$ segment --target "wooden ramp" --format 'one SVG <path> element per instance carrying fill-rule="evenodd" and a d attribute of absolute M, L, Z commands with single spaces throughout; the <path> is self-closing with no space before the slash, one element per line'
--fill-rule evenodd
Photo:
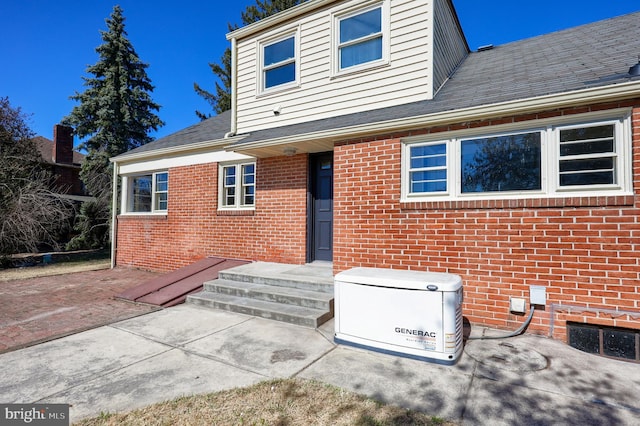
<path fill-rule="evenodd" d="M 195 263 L 163 275 L 131 288 L 115 296 L 116 298 L 166 307 L 173 306 L 184 302 L 187 295 L 201 291 L 205 282 L 217 279 L 219 271 L 250 263 L 246 261 L 213 257 L 207 257 Z"/>

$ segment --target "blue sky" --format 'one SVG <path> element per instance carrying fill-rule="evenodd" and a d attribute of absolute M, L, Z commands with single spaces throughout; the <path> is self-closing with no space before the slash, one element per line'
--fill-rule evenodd
<path fill-rule="evenodd" d="M 198 122 L 194 110 L 211 111 L 207 103 L 193 91 L 193 83 L 197 82 L 208 90 L 214 90 L 214 77 L 207 63 L 218 62 L 228 43 L 225 37 L 228 23 L 240 23 L 240 12 L 256 0 L 199 1 L 85 0 L 1 0 L 0 5 L 0 96 L 8 96 L 13 106 L 22 108 L 23 112 L 30 115 L 28 124 L 36 134 L 51 138 L 53 126 L 72 110 L 75 103 L 68 98 L 77 91 L 83 92 L 82 78 L 88 65 L 96 63 L 98 59 L 95 48 L 102 43 L 99 31 L 106 29 L 105 20 L 117 3 L 123 8 L 128 36 L 142 61 L 150 65 L 147 72 L 155 88 L 151 98 L 162 107 L 158 115 L 167 124 L 152 136 L 161 137 Z M 546 0 L 526 1 L 504 0 L 453 0 L 471 50 L 486 44 L 498 45 L 640 10 L 640 0 Z M 636 35 L 637 29 L 630 29 L 630 36 Z"/>

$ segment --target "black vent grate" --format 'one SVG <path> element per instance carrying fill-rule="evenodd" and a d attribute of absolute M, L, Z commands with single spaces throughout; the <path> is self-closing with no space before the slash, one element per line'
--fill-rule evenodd
<path fill-rule="evenodd" d="M 608 327 L 588 324 L 568 322 L 567 326 L 568 342 L 570 346 L 585 352 L 618 359 L 635 362 L 640 362 L 640 330 L 629 329 L 616 327 Z"/>

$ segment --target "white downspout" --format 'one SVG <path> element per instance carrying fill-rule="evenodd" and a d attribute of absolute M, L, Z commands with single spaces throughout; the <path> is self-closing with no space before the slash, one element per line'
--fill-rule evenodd
<path fill-rule="evenodd" d="M 231 41 L 231 99 L 231 125 L 230 132 L 225 134 L 225 138 L 227 138 L 235 136 L 237 132 L 237 43 L 236 38 L 232 38 Z"/>
<path fill-rule="evenodd" d="M 119 169 L 117 162 L 113 160 L 113 176 L 112 203 L 112 207 L 111 230 L 111 269 L 115 268 L 116 264 L 116 256 L 117 234 L 117 225 L 118 193 L 118 184 L 117 186 Z"/>

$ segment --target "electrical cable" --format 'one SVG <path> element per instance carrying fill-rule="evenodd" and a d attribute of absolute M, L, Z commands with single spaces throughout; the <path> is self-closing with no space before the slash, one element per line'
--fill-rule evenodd
<path fill-rule="evenodd" d="M 523 325 L 515 331 L 509 334 L 501 336 L 486 336 L 472 337 L 468 337 L 467 340 L 480 340 L 501 339 L 508 338 L 517 336 L 523 333 L 527 328 L 532 320 L 535 309 L 535 305 L 530 305 L 530 312 L 528 317 Z"/>

